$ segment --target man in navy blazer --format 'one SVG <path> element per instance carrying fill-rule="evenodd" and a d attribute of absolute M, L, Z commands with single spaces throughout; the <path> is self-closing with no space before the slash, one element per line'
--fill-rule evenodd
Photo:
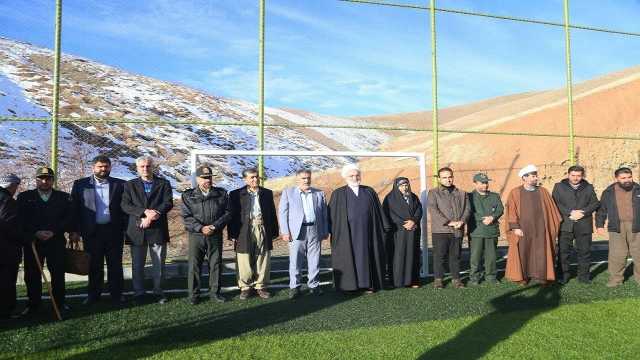
<path fill-rule="evenodd" d="M 312 294 L 321 295 L 322 291 L 319 287 L 319 264 L 321 252 L 321 241 L 329 236 L 328 211 L 324 192 L 311 186 L 311 180 L 312 172 L 307 169 L 301 169 L 296 172 L 296 180 L 297 186 L 284 189 L 281 195 L 279 207 L 279 226 L 282 238 L 289 242 L 290 256 L 289 272 L 290 278 L 290 291 L 289 296 L 292 300 L 301 294 L 301 271 L 303 261 L 306 257 L 308 268 L 308 286 Z"/>
<path fill-rule="evenodd" d="M 157 298 L 158 303 L 163 304 L 168 302 L 162 289 L 169 231 L 167 214 L 173 207 L 173 196 L 171 185 L 168 180 L 154 175 L 154 162 L 152 158 L 147 156 L 143 156 L 136 159 L 136 166 L 139 177 L 129 181 L 125 184 L 121 204 L 123 211 L 129 215 L 125 236 L 131 243 L 132 269 L 132 278 L 135 303 L 142 303 L 142 299 L 145 293 L 144 284 L 144 270 L 148 248 L 152 263 L 153 291 Z"/>
<path fill-rule="evenodd" d="M 121 209 L 121 201 L 125 181 L 110 176 L 111 162 L 106 155 L 98 155 L 92 161 L 92 167 L 93 175 L 74 181 L 71 193 L 74 218 L 73 231 L 70 235 L 71 241 L 77 242 L 82 238 L 84 250 L 90 254 L 90 266 L 87 296 L 84 305 L 90 305 L 100 300 L 104 277 L 104 263 L 106 258 L 109 289 L 113 303 L 120 304 L 125 301 L 122 295 L 123 285 L 123 270 L 122 263 L 124 236 L 127 216 Z"/>

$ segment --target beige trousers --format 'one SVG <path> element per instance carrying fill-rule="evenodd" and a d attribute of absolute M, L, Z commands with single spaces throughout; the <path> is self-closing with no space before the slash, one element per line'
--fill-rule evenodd
<path fill-rule="evenodd" d="M 242 292 L 251 288 L 260 289 L 264 289 L 268 286 L 270 279 L 270 260 L 271 250 L 265 250 L 264 241 L 265 232 L 263 224 L 255 226 L 251 226 L 250 233 L 250 237 L 251 245 L 248 253 L 237 253 L 237 268 L 238 286 Z"/>
<path fill-rule="evenodd" d="M 624 272 L 626 265 L 628 255 L 630 254 L 634 263 L 634 277 L 636 282 L 640 285 L 640 233 L 632 233 L 632 222 L 620 222 L 620 233 L 610 232 L 608 262 L 609 282 L 614 283 L 621 283 L 624 279 Z"/>

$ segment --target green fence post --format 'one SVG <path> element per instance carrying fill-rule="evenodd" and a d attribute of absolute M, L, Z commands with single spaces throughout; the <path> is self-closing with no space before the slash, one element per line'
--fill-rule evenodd
<path fill-rule="evenodd" d="M 574 130 L 573 107 L 572 82 L 571 50 L 569 15 L 569 0 L 564 0 L 563 4 L 564 6 L 564 28 L 565 32 L 566 68 L 568 113 L 569 143 L 569 161 L 571 165 L 576 165 L 575 152 L 575 137 Z"/>
<path fill-rule="evenodd" d="M 437 58 L 436 33 L 435 0 L 430 0 L 430 15 L 431 49 L 432 77 L 432 164 L 433 184 L 434 188 L 438 185 L 438 181 L 435 177 L 439 168 L 439 144 L 438 121 L 438 93 Z"/>
<path fill-rule="evenodd" d="M 51 144 L 50 165 L 56 175 L 56 183 L 58 178 L 58 126 L 59 111 L 60 89 L 60 73 L 61 51 L 61 32 L 62 10 L 62 0 L 56 0 L 55 17 L 54 52 L 53 85 L 53 98 L 51 124 Z"/>
<path fill-rule="evenodd" d="M 265 31 L 265 0 L 259 0 L 259 46 L 258 91 L 258 102 L 259 100 L 258 109 L 259 124 L 258 133 L 258 144 L 259 150 L 264 151 L 264 73 L 264 63 Z M 264 163 L 264 156 L 258 156 L 258 164 L 259 176 L 261 180 L 265 180 Z"/>

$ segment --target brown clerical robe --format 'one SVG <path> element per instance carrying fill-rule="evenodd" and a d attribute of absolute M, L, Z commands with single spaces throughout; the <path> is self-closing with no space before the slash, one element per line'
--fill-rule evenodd
<path fill-rule="evenodd" d="M 532 192 L 526 191 L 522 185 L 513 189 L 508 196 L 506 207 L 506 219 L 508 226 L 507 238 L 509 244 L 505 277 L 513 282 L 527 281 L 531 279 L 546 281 L 555 281 L 554 260 L 554 246 L 560 226 L 561 215 L 548 191 L 543 186 Z M 523 229 L 524 235 L 521 239 L 511 230 L 517 228 Z"/>

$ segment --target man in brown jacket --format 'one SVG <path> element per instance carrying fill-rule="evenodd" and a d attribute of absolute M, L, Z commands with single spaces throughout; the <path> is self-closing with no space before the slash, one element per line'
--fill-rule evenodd
<path fill-rule="evenodd" d="M 509 245 L 507 259 L 506 278 L 523 286 L 531 280 L 544 285 L 555 280 L 554 255 L 555 242 L 560 228 L 561 215 L 548 191 L 544 188 L 538 185 L 538 179 L 537 168 L 533 165 L 528 165 L 518 173 L 524 184 L 511 190 L 508 197 L 506 209 L 508 228 L 507 237 Z"/>
<path fill-rule="evenodd" d="M 629 253 L 634 260 L 634 279 L 640 286 L 640 268 L 639 264 L 640 258 L 640 185 L 633 181 L 632 170 L 627 167 L 621 167 L 614 172 L 616 181 L 603 191 L 601 198 L 601 206 L 598 210 L 596 218 L 596 226 L 600 234 L 604 234 L 607 229 L 609 233 L 609 243 L 608 266 L 609 276 L 608 287 L 616 287 L 622 284 Z M 605 221 L 608 225 L 605 231 Z"/>
<path fill-rule="evenodd" d="M 428 194 L 428 208 L 431 219 L 431 229 L 433 245 L 433 264 L 435 274 L 434 287 L 439 289 L 444 287 L 443 279 L 444 275 L 444 263 L 447 259 L 453 283 L 454 288 L 465 288 L 460 278 L 460 256 L 462 240 L 464 233 L 464 226 L 470 215 L 470 208 L 466 192 L 460 190 L 453 185 L 454 178 L 452 168 L 445 167 L 438 170 L 438 178 L 440 183 L 438 187 L 430 190 Z"/>

